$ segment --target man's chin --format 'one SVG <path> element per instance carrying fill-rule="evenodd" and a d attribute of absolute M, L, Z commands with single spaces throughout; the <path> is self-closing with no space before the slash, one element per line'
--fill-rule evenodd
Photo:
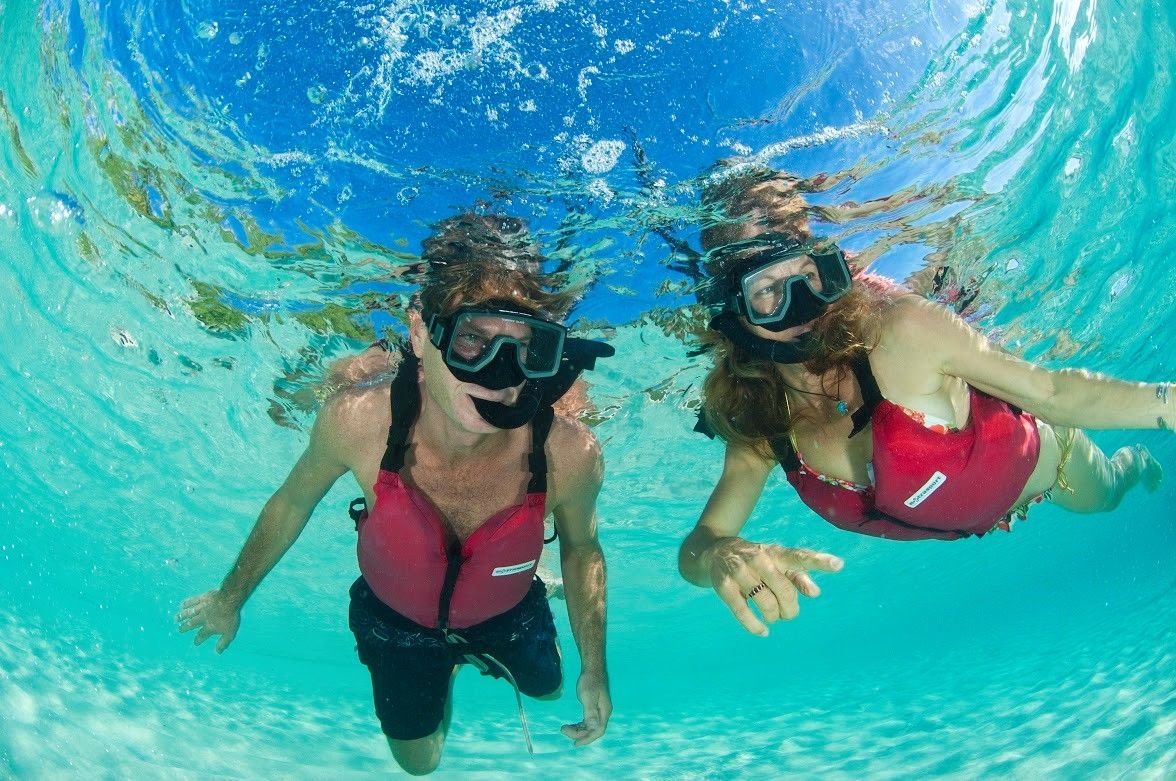
<path fill-rule="evenodd" d="M 476 427 L 480 430 L 488 430 L 497 431 L 501 429 L 484 418 L 478 407 L 478 402 L 489 403 L 504 403 L 480 398 L 482 397 L 467 394 L 471 413 L 469 418 L 472 423 L 476 422 Z"/>

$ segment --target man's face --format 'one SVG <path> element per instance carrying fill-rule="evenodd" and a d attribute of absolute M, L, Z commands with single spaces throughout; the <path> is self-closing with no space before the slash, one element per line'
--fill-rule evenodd
<path fill-rule="evenodd" d="M 511 405 L 517 402 L 523 383 L 500 390 L 493 390 L 457 379 L 445 363 L 441 351 L 429 341 L 425 324 L 417 311 L 410 315 L 410 335 L 413 351 L 422 361 L 426 395 L 459 430 L 471 433 L 490 433 L 500 430 L 484 420 L 476 410 L 472 398 L 479 398 Z M 500 333 L 521 338 L 526 335 L 518 332 L 523 327 L 519 323 L 495 318 L 478 318 L 478 337 L 491 339 Z"/>

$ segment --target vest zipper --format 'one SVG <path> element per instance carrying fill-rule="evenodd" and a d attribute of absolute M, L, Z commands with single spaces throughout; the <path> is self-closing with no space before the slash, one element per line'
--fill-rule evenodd
<path fill-rule="evenodd" d="M 448 634 L 448 628 L 450 604 L 454 593 L 461 566 L 463 562 L 461 554 L 461 545 L 456 543 L 447 549 L 447 565 L 445 578 L 439 600 L 438 615 L 438 628 L 444 633 Z"/>

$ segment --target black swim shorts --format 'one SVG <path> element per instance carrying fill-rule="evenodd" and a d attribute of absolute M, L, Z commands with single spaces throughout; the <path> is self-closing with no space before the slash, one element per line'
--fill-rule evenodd
<path fill-rule="evenodd" d="M 562 675 L 555 628 L 543 582 L 536 577 L 523 601 L 506 612 L 471 627 L 455 630 L 469 645 L 465 647 L 448 642 L 440 630 L 424 627 L 391 609 L 373 594 L 362 576 L 350 588 L 349 625 L 356 638 L 359 659 L 370 671 L 376 712 L 385 735 L 394 740 L 416 740 L 433 734 L 441 723 L 454 665 L 465 663 L 464 655 L 472 650 L 491 655 L 509 670 L 522 693 L 534 697 L 549 695 L 560 687 Z M 483 674 L 504 677 L 493 662 Z"/>

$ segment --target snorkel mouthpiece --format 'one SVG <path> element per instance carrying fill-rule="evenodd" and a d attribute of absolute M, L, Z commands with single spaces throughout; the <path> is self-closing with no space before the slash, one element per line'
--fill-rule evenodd
<path fill-rule="evenodd" d="M 519 428 L 532 420 L 542 407 L 552 405 L 568 390 L 582 371 L 593 368 L 597 358 L 610 356 L 615 352 L 611 346 L 591 340 L 569 337 L 565 326 L 509 301 L 493 300 L 480 305 L 464 307 L 447 316 L 431 315 L 428 324 L 429 340 L 441 353 L 446 368 L 459 381 L 491 390 L 502 390 L 522 385 L 518 400 L 512 405 L 471 396 L 476 411 L 487 423 L 501 429 Z"/>
<path fill-rule="evenodd" d="M 737 347 L 755 356 L 781 364 L 798 364 L 807 361 L 816 339 L 811 330 L 788 342 L 780 342 L 757 336 L 749 331 L 732 312 L 722 312 L 710 321 L 708 328 L 724 335 Z"/>
<path fill-rule="evenodd" d="M 497 428 L 506 429 L 518 428 L 530 422 L 542 407 L 554 404 L 571 388 L 583 371 L 595 369 L 597 359 L 610 357 L 615 354 L 615 348 L 603 342 L 575 337 L 567 339 L 558 372 L 550 378 L 531 379 L 526 382 L 515 405 L 511 406 L 502 403 L 471 397 L 478 413 L 484 420 Z"/>
<path fill-rule="evenodd" d="M 537 413 L 540 405 L 540 396 L 533 383 L 528 383 L 514 406 L 510 406 L 503 403 L 472 397 L 475 408 L 479 415 L 489 424 L 500 429 L 514 429 L 519 428 L 531 421 Z"/>

